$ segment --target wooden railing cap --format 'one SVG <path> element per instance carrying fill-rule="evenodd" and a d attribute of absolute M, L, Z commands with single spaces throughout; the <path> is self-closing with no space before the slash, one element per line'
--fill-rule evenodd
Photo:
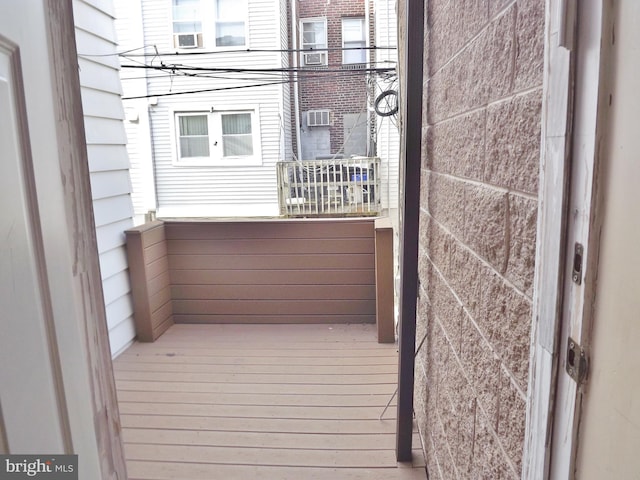
<path fill-rule="evenodd" d="M 164 222 L 160 220 L 155 220 L 126 230 L 125 233 L 127 235 L 134 235 L 138 234 L 138 235 L 162 226 L 164 225 Z"/>
<path fill-rule="evenodd" d="M 374 227 L 376 230 L 383 229 L 392 229 L 393 225 L 390 217 L 379 217 L 381 218 L 376 218 L 375 221 Z"/>

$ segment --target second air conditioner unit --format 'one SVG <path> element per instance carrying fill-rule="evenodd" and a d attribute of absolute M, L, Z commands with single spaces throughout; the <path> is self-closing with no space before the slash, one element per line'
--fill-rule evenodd
<path fill-rule="evenodd" d="M 324 126 L 330 126 L 330 110 L 312 110 L 307 112 L 307 126 L 311 127 Z"/>
<path fill-rule="evenodd" d="M 315 52 L 311 53 L 303 53 L 303 62 L 305 66 L 309 66 L 324 65 L 326 64 L 326 52 Z"/>
<path fill-rule="evenodd" d="M 185 33 L 183 34 L 174 34 L 174 47 L 186 49 L 187 48 L 198 48 L 203 46 L 202 38 L 202 33 Z"/>

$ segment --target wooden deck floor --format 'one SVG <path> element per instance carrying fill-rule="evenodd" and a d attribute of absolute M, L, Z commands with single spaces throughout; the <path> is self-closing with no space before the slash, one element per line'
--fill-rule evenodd
<path fill-rule="evenodd" d="M 255 478 L 263 480 L 362 480 L 426 479 L 419 437 L 414 435 L 414 463 L 398 465 L 395 460 L 395 401 L 381 421 L 379 417 L 396 387 L 397 353 L 395 345 L 381 345 L 376 342 L 375 325 L 175 325 L 153 344 L 136 343 L 114 361 L 129 480 L 245 480 Z"/>

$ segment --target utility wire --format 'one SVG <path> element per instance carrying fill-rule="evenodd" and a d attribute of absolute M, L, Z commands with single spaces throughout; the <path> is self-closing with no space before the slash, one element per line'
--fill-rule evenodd
<path fill-rule="evenodd" d="M 230 90 L 268 86 L 274 85 L 293 84 L 297 82 L 303 83 L 310 80 L 314 80 L 318 79 L 316 75 L 310 77 L 297 75 L 297 78 L 291 78 L 284 80 L 259 83 L 255 84 L 239 85 L 223 87 L 200 89 L 185 91 L 143 95 L 139 96 L 123 97 L 122 100 L 128 100 L 180 95 L 193 94 L 207 92 Z M 205 78 L 218 79 L 215 77 L 211 77 L 200 74 L 187 74 L 187 78 L 194 76 L 201 78 Z M 248 78 L 238 78 L 224 77 L 224 79 L 231 80 L 243 80 L 248 81 Z M 178 74 L 169 73 L 163 76 L 172 77 Z M 331 78 L 337 78 L 340 76 L 336 75 Z M 258 81 L 262 79 L 257 78 L 254 80 Z M 285 75 L 282 72 L 280 78 Z M 327 79 L 326 76 L 321 78 Z M 162 70 L 166 72 L 166 68 Z"/>
<path fill-rule="evenodd" d="M 321 74 L 325 72 L 333 73 L 340 72 L 377 73 L 382 73 L 395 71 L 395 67 L 378 67 L 368 68 L 348 69 L 322 68 L 324 69 L 308 68 L 291 68 L 287 67 L 283 68 L 278 68 L 262 69 L 226 67 L 217 68 L 211 67 L 203 67 L 189 66 L 177 64 L 161 64 L 160 66 L 144 65 L 125 65 L 120 68 L 145 69 L 167 71 L 185 71 L 208 72 L 212 73 L 216 72 L 231 73 L 258 73 L 271 72 L 294 73 L 304 73 Z"/>
<path fill-rule="evenodd" d="M 362 50 L 397 50 L 397 47 L 390 46 L 348 47 L 316 48 L 296 49 L 235 49 L 229 50 L 199 51 L 192 51 L 178 52 L 180 51 L 158 53 L 157 49 L 152 53 L 128 54 L 131 52 L 148 48 L 156 48 L 154 44 L 119 52 L 104 54 L 78 53 L 78 56 L 83 57 L 125 56 L 132 57 L 161 56 L 190 56 L 245 53 L 293 53 L 302 52 L 306 53 L 315 52 L 347 51 Z"/>
<path fill-rule="evenodd" d="M 198 73 L 186 72 L 166 68 L 157 70 L 163 72 L 155 75 L 128 77 L 122 78 L 122 80 L 159 79 L 175 76 L 187 78 L 217 79 L 221 80 L 242 81 L 259 81 L 271 78 L 280 79 L 291 74 L 293 72 L 257 72 L 248 77 L 243 72 L 229 72 L 229 75 L 222 73 Z M 337 79 L 341 78 L 360 77 L 362 74 L 354 70 L 337 70 L 325 71 L 325 73 L 320 75 L 316 72 L 300 72 L 298 77 L 306 79 L 333 78 Z M 234 73 L 243 76 L 230 76 Z"/>
<path fill-rule="evenodd" d="M 242 86 L 218 87 L 220 88 L 203 89 L 188 91 L 174 92 L 154 94 L 127 97 L 123 97 L 122 100 L 128 100 L 150 98 L 156 97 L 173 96 L 191 94 L 206 92 L 219 91 L 231 90 L 247 88 L 266 86 L 284 84 L 290 81 L 280 81 L 278 82 L 271 82 L 259 84 L 246 85 Z"/>

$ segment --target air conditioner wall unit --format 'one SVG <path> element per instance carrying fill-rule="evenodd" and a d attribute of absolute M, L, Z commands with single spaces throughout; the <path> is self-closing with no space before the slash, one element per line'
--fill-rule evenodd
<path fill-rule="evenodd" d="M 312 53 L 303 53 L 303 62 L 305 66 L 309 66 L 326 65 L 326 52 L 314 52 Z"/>
<path fill-rule="evenodd" d="M 181 33 L 179 34 L 174 34 L 174 47 L 177 48 L 187 49 L 188 48 L 199 48 L 203 45 L 201 33 Z"/>
<path fill-rule="evenodd" d="M 312 110 L 307 112 L 307 126 L 311 127 L 324 126 L 330 126 L 330 110 Z"/>

